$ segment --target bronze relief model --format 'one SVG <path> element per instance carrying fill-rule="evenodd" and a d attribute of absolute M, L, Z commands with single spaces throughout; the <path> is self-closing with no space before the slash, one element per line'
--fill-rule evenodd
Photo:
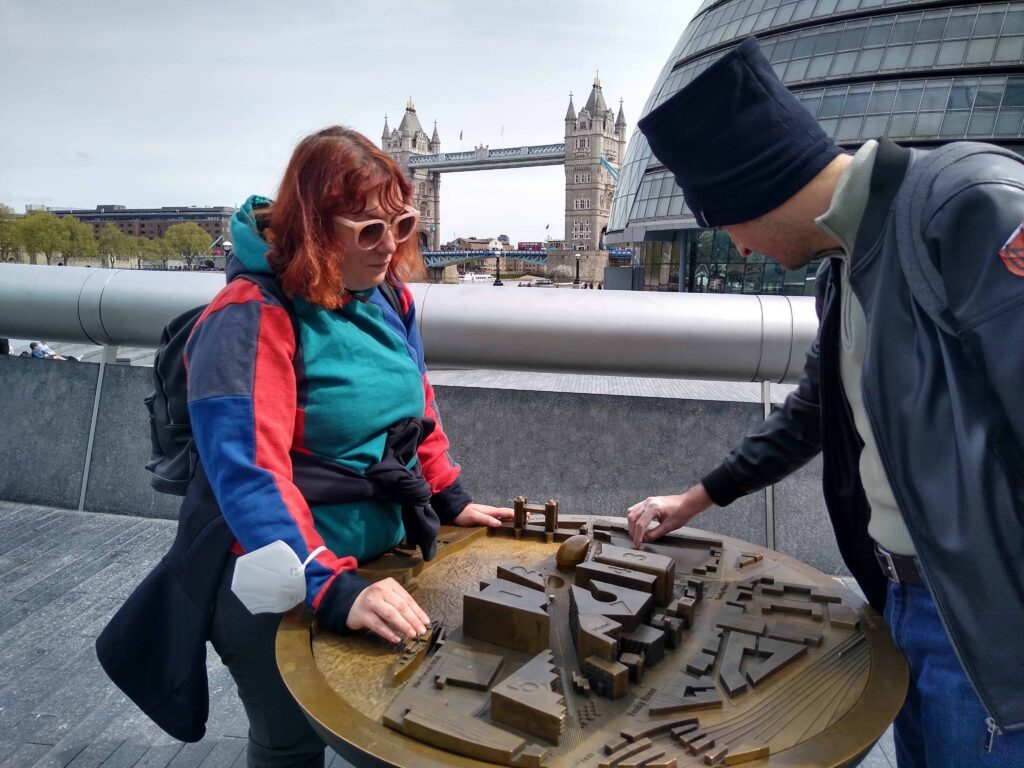
<path fill-rule="evenodd" d="M 848 765 L 869 749 L 897 713 L 907 686 L 907 670 L 879 616 L 838 582 L 791 558 L 745 542 L 685 528 L 637 551 L 629 545 L 624 519 L 559 515 L 557 501 L 535 506 L 519 497 L 514 520 L 498 530 L 443 528 L 436 559 L 426 564 L 412 551 L 396 550 L 360 571 L 367 578 L 393 576 L 403 581 L 432 618 L 431 632 L 397 649 L 369 635 L 339 637 L 319 630 L 300 612 L 287 616 L 278 637 L 278 661 L 286 682 L 320 734 L 355 765 L 433 766 L 494 764 L 525 767 L 648 768 L 699 765 Z"/>

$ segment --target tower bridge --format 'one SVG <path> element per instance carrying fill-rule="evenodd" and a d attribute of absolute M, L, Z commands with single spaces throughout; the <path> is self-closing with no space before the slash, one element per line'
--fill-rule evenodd
<path fill-rule="evenodd" d="M 565 161 L 565 143 L 509 148 L 492 149 L 482 146 L 470 151 L 464 151 L 431 155 L 414 155 L 409 158 L 408 167 L 412 169 L 439 172 L 469 171 L 557 165 L 563 165 Z"/>
<path fill-rule="evenodd" d="M 565 242 L 569 250 L 597 250 L 603 246 L 615 186 L 627 143 L 625 119 L 621 99 L 617 116 L 606 104 L 599 79 L 596 75 L 586 104 L 577 113 L 571 92 L 563 124 L 565 141 L 550 144 L 492 149 L 484 144 L 468 151 L 443 153 L 436 120 L 432 135 L 427 137 L 410 98 L 399 126 L 391 128 L 386 117 L 380 145 L 400 166 L 413 184 L 416 207 L 421 211 L 419 243 L 424 251 L 441 252 L 440 177 L 444 173 L 561 165 L 565 167 Z"/>

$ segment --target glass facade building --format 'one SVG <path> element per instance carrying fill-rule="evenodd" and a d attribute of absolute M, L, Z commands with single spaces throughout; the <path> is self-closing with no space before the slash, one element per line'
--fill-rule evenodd
<path fill-rule="evenodd" d="M 963 139 L 992 142 L 1019 152 L 1024 145 L 1024 3 L 975 3 L 902 0 L 706 0 L 683 32 L 644 107 L 643 115 L 667 99 L 745 37 L 755 35 L 777 74 L 840 146 L 853 152 L 866 140 L 886 136 L 906 146 L 926 147 Z M 637 130 L 629 143 L 614 197 L 606 240 L 611 244 L 630 244 L 636 249 L 634 287 L 648 290 L 802 294 L 812 293 L 815 262 L 796 274 L 758 256 L 743 260 L 723 232 L 699 229 L 670 173 L 654 159 L 643 135 Z"/>

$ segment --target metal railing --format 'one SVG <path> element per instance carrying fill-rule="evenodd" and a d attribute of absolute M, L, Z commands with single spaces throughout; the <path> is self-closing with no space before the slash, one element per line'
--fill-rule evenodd
<path fill-rule="evenodd" d="M 483 285 L 412 284 L 419 325 L 428 364 L 435 367 L 587 373 L 761 382 L 765 418 L 771 410 L 771 382 L 794 382 L 803 366 L 804 354 L 818 328 L 812 299 L 803 297 L 661 293 L 617 291 L 518 291 Z M 0 336 L 83 342 L 105 345 L 98 371 L 78 507 L 84 510 L 106 366 L 117 359 L 117 346 L 156 347 L 165 323 L 185 310 L 209 302 L 225 283 L 223 273 L 164 272 L 0 264 Z M 764 488 L 767 546 L 774 549 L 774 489 Z"/>
<path fill-rule="evenodd" d="M 422 252 L 425 264 L 429 267 L 441 267 L 466 261 L 482 259 L 504 258 L 507 262 L 513 260 L 539 265 L 545 264 L 547 257 L 546 251 L 523 251 L 486 250 L 482 251 L 426 251 Z"/>
<path fill-rule="evenodd" d="M 438 367 L 475 368 L 751 381 L 795 382 L 817 327 L 812 298 L 801 297 L 607 291 L 520 291 L 481 285 L 412 284 L 428 364 Z M 165 324 L 177 314 L 210 301 L 225 282 L 222 273 L 159 272 L 0 264 L 0 336 L 35 338 L 119 346 L 155 347 Z"/>

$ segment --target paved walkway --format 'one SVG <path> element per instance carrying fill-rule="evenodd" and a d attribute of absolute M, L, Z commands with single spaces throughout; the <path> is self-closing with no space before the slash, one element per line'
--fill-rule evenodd
<path fill-rule="evenodd" d="M 0 768 L 225 768 L 245 765 L 246 720 L 231 679 L 211 649 L 208 663 L 211 699 L 207 737 L 189 746 L 170 738 L 145 718 L 105 677 L 93 651 L 94 639 L 116 609 L 172 543 L 176 524 L 169 521 L 70 511 L 0 501 Z M 890 731 L 861 764 L 867 768 L 895 767 Z M 328 768 L 343 768 L 351 764 L 328 751 Z"/>
<path fill-rule="evenodd" d="M 487 370 L 477 369 L 431 369 L 428 376 L 432 385 L 440 385 L 518 390 L 630 396 L 739 402 L 761 402 L 761 385 L 757 383 L 646 377 Z M 787 384 L 771 384 L 771 401 L 779 405 L 796 386 Z"/>

